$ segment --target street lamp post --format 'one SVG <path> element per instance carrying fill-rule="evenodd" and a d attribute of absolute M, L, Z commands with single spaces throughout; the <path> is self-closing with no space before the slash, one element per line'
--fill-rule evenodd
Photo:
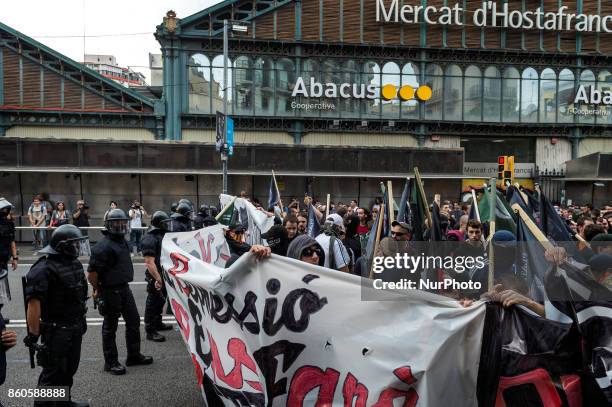
<path fill-rule="evenodd" d="M 230 22 L 226 18 L 223 23 L 223 87 L 223 114 L 225 122 L 222 144 L 220 151 L 222 164 L 223 180 L 222 190 L 225 195 L 228 191 L 228 156 L 230 152 L 229 149 L 227 135 L 227 127 L 229 121 L 227 117 L 228 111 L 228 92 L 230 88 L 228 85 L 228 79 L 229 41 L 228 37 L 230 28 Z M 236 32 L 243 33 L 248 32 L 248 26 L 238 23 L 232 23 L 231 30 Z"/>
<path fill-rule="evenodd" d="M 225 118 L 225 122 L 227 127 L 227 111 L 228 95 L 227 93 L 229 89 L 228 82 L 228 57 L 229 59 L 228 50 L 228 30 L 229 24 L 227 19 L 225 19 L 223 27 L 223 79 L 224 83 L 223 110 L 223 114 Z M 227 178 L 228 164 L 227 137 L 227 131 L 223 131 L 223 145 L 221 149 L 221 156 L 223 176 L 223 183 L 222 188 L 223 194 L 227 194 L 228 190 L 228 182 Z"/>

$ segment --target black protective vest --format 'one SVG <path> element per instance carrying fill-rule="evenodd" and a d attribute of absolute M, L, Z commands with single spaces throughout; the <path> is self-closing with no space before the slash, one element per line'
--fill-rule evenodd
<path fill-rule="evenodd" d="M 15 239 L 15 230 L 13 222 L 9 221 L 6 217 L 0 217 L 0 263 L 3 263 L 7 261 L 11 255 L 10 250 L 11 244 Z"/>
<path fill-rule="evenodd" d="M 41 258 L 32 268 L 34 269 L 39 267 L 48 271 L 48 289 L 47 294 L 41 305 L 41 320 L 44 322 L 72 322 L 76 321 L 84 316 L 86 312 L 86 304 L 88 287 L 82 264 L 76 259 L 69 259 L 58 256 L 51 255 Z"/>
<path fill-rule="evenodd" d="M 96 264 L 96 270 L 99 266 L 95 260 L 95 254 L 104 252 L 105 264 L 101 265 L 104 269 L 98 272 L 99 282 L 102 287 L 109 287 L 122 285 L 133 281 L 134 271 L 130 253 L 129 245 L 123 237 L 119 239 L 115 239 L 105 236 L 106 237 L 97 243 L 92 253 L 94 258 L 92 263 Z"/>

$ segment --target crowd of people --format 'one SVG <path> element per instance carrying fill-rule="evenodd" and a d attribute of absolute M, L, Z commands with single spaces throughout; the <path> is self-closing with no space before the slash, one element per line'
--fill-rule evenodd
<path fill-rule="evenodd" d="M 126 322 L 127 366 L 152 364 L 153 359 L 140 353 L 140 318 L 128 283 L 135 277 L 130 254 L 140 251 L 145 258 L 147 287 L 145 314 L 145 331 L 147 340 L 161 342 L 166 339 L 159 332 L 172 328 L 162 322 L 161 315 L 167 300 L 161 269 L 161 243 L 165 233 L 189 231 L 217 224 L 220 214 L 216 206 L 201 205 L 197 210 L 189 199 L 181 199 L 166 210 L 157 210 L 150 216 L 138 200 L 134 200 L 126 213 L 113 200 L 104 215 L 103 238 L 92 247 L 86 282 L 82 264 L 78 260 L 81 247 L 87 240 L 87 230 L 78 227 L 89 226 L 89 206 L 81 199 L 72 213 L 59 201 L 49 216 L 48 197 L 35 196 L 27 211 L 28 219 L 34 228 L 33 238 L 36 248 L 48 244 L 38 252 L 44 256 L 28 271 L 26 288 L 28 335 L 24 341 L 30 348 L 37 349 L 39 337 L 48 350 L 70 342 L 69 350 L 53 361 L 43 361 L 39 385 L 72 385 L 72 378 L 78 366 L 81 339 L 86 329 L 84 315 L 89 283 L 92 287 L 92 295 L 104 319 L 102 330 L 105 371 L 119 375 L 127 370 L 119 361 L 115 341 L 118 319 L 121 314 Z M 254 253 L 259 260 L 274 254 L 364 277 L 371 277 L 371 261 L 373 257 L 395 257 L 412 251 L 416 239 L 412 225 L 404 220 L 390 222 L 388 234 L 372 245 L 372 240 L 377 232 L 377 221 L 385 206 L 379 197 L 366 205 L 355 200 L 325 204 L 306 196 L 302 199 L 292 199 L 287 206 L 275 204 L 266 208 L 256 199 L 249 198 L 244 192 L 240 195 L 273 220 L 275 225 L 260 235 L 264 244 L 247 244 L 246 235 L 251 232 L 241 222 L 233 221 L 226 225 L 226 237 L 231 256 L 225 267 L 229 267 L 244 253 Z M 609 227 L 612 216 L 612 207 L 571 206 L 555 209 L 569 231 L 573 232 L 581 245 L 581 254 L 594 278 L 605 287 L 612 289 L 612 254 Z M 488 225 L 470 217 L 471 203 L 442 201 L 439 206 L 438 226 L 442 235 L 439 240 L 457 243 L 465 253 L 484 254 L 487 250 Z M 487 291 L 485 272 L 462 277 L 483 283 L 484 289 L 471 295 L 446 293 L 468 307 L 475 298 L 487 298 L 507 306 L 521 304 L 544 317 L 545 311 L 543 304 L 530 298 L 525 287 L 513 281 L 496 281 L 493 290 Z M 18 259 L 12 205 L 0 197 L 0 270 L 7 270 L 9 262 L 16 270 Z M 517 242 L 516 235 L 506 230 L 497 230 L 489 239 L 507 251 L 508 242 Z M 0 307 L 10 299 L 4 274 L 0 272 Z M 15 345 L 15 332 L 5 331 L 2 335 L 2 345 L 5 350 Z M 560 250 L 546 252 L 546 259 L 552 263 L 560 261 L 568 255 Z M 424 240 L 431 239 L 432 228 L 425 224 Z M 52 335 L 58 327 L 63 327 L 67 337 Z M 144 236 L 145 219 L 150 219 L 150 226 Z M 50 238 L 39 232 L 45 229 L 52 230 Z M 50 278 L 53 274 L 63 276 L 59 279 Z"/>

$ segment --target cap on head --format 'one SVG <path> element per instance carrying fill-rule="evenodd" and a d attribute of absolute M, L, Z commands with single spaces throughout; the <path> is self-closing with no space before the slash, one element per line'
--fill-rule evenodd
<path fill-rule="evenodd" d="M 412 233 L 412 229 L 410 225 L 409 224 L 405 222 L 393 221 L 391 225 L 392 227 L 399 226 L 406 230 L 408 233 Z"/>

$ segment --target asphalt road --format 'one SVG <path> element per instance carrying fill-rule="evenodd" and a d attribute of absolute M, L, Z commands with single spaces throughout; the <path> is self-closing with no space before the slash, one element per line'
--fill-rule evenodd
<path fill-rule="evenodd" d="M 203 405 L 202 395 L 197 385 L 194 369 L 186 346 L 177 330 L 162 332 L 167 342 L 157 343 L 145 340 L 144 323 L 141 321 L 142 354 L 154 356 L 154 364 L 147 366 L 127 367 L 127 375 L 115 376 L 103 371 L 104 362 L 102 353 L 101 334 L 102 318 L 89 300 L 87 313 L 88 329 L 83 339 L 81 360 L 78 371 L 74 378 L 73 400 L 87 401 L 93 406 L 177 406 L 186 407 Z M 5 406 L 32 406 L 32 399 L 8 398 L 8 389 L 35 389 L 41 368 L 30 369 L 28 352 L 22 341 L 26 334 L 21 283 L 21 278 L 29 269 L 30 264 L 21 264 L 16 272 L 9 272 L 9 278 L 12 301 L 2 309 L 3 316 L 12 320 L 8 327 L 18 333 L 18 344 L 7 352 L 7 380 L 0 388 L 0 402 Z M 135 262 L 135 278 L 131 285 L 142 321 L 146 296 L 146 286 L 144 282 L 144 264 Z M 124 327 L 120 322 L 117 337 L 120 362 L 124 362 L 126 355 Z M 173 316 L 164 314 L 164 322 L 176 324 Z"/>

